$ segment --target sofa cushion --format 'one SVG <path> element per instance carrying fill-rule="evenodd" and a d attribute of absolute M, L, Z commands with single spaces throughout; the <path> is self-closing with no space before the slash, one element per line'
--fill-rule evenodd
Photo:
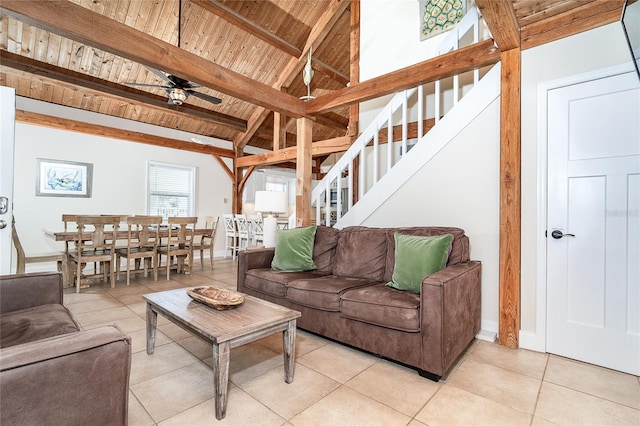
<path fill-rule="evenodd" d="M 366 279 L 377 282 L 383 281 L 383 277 L 385 270 L 385 261 L 387 254 L 386 230 L 381 228 L 372 228 L 358 226 L 341 229 L 336 250 L 336 262 L 333 271 L 333 275 L 344 277 L 353 277 Z"/>
<path fill-rule="evenodd" d="M 405 228 L 386 228 L 386 242 L 388 250 L 386 256 L 386 266 L 382 281 L 387 282 L 391 280 L 394 271 L 395 259 L 395 243 L 394 234 L 397 232 L 404 235 L 423 236 L 435 236 L 439 235 L 450 234 L 454 236 L 447 262 L 447 266 L 458 264 L 469 260 L 469 241 L 463 229 L 455 227 L 409 227 Z"/>
<path fill-rule="evenodd" d="M 340 315 L 343 317 L 397 330 L 409 332 L 420 332 L 420 295 L 413 293 L 394 289 L 382 284 L 345 291 L 341 298 Z"/>
<path fill-rule="evenodd" d="M 272 269 L 283 271 L 304 271 L 315 270 L 316 266 L 313 261 L 313 254 L 316 226 L 308 226 L 308 227 L 288 229 L 284 230 L 280 229 L 277 230 L 277 240 L 274 257 L 271 264 Z"/>
<path fill-rule="evenodd" d="M 347 277 L 341 277 L 330 275 L 328 276 L 319 277 L 308 279 L 301 279 L 289 282 L 286 293 L 287 299 L 296 303 L 322 310 L 337 312 L 340 310 L 340 296 L 344 291 L 358 287 L 376 284 L 366 279 Z"/>
<path fill-rule="evenodd" d="M 420 293 L 421 289 L 422 280 L 426 277 L 441 270 L 445 265 L 448 258 L 453 236 L 449 234 L 428 237 L 412 236 L 396 233 L 394 237 L 395 241 L 395 266 L 391 281 L 386 284 L 389 286 L 401 290 Z"/>
<path fill-rule="evenodd" d="M 282 298 L 286 297 L 286 287 L 289 282 L 296 280 L 313 277 L 321 277 L 320 273 L 308 271 L 276 271 L 266 268 L 261 269 L 252 269 L 247 271 L 245 277 L 245 287 L 249 288 L 258 292 Z"/>
<path fill-rule="evenodd" d="M 59 304 L 45 304 L 0 315 L 0 348 L 4 348 L 30 342 L 79 331 L 78 327 L 65 307 Z"/>
<path fill-rule="evenodd" d="M 313 251 L 313 262 L 315 263 L 317 272 L 325 274 L 331 274 L 335 261 L 336 248 L 339 236 L 339 230 L 333 227 L 321 226 L 317 226 Z"/>

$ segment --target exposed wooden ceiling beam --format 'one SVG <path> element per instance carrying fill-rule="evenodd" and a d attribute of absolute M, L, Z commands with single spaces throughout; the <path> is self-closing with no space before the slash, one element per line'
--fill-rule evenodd
<path fill-rule="evenodd" d="M 332 128 L 343 131 L 346 131 L 348 126 L 348 120 L 336 115 L 335 118 L 330 117 L 326 115 L 315 115 L 315 121 L 316 125 L 320 125 Z"/>
<path fill-rule="evenodd" d="M 245 17 L 216 0 L 189 0 L 194 4 L 223 19 L 231 24 L 252 35 L 272 46 L 292 56 L 298 56 L 300 49 L 296 46 Z"/>
<path fill-rule="evenodd" d="M 36 75 L 48 79 L 54 80 L 74 90 L 80 87 L 132 103 L 143 103 L 150 108 L 186 118 L 203 120 L 213 125 L 223 125 L 239 131 L 246 131 L 247 125 L 246 121 L 238 118 L 184 103 L 178 111 L 175 106 L 167 104 L 167 98 L 91 76 L 35 60 L 0 49 L 0 68 L 9 68 L 6 72 L 13 72 L 9 69 L 17 71 L 20 75 L 29 74 L 29 79 Z"/>
<path fill-rule="evenodd" d="M 62 36 L 106 51 L 154 68 L 162 70 L 245 101 L 295 117 L 304 116 L 304 104 L 300 99 L 258 82 L 140 31 L 70 2 L 58 0 L 38 1 L 3 0 L 0 6 L 2 13 L 19 20 Z"/>
<path fill-rule="evenodd" d="M 208 145 L 194 143 L 138 132 L 99 125 L 88 123 L 21 110 L 16 110 L 16 121 L 30 124 L 100 136 L 142 143 L 161 147 L 177 149 L 199 153 L 231 158 L 234 158 L 234 152 L 231 150 Z"/>
<path fill-rule="evenodd" d="M 281 51 L 299 59 L 304 51 L 293 44 L 285 40 L 268 30 L 260 26 L 228 7 L 216 0 L 191 0 L 191 2 L 223 19 L 244 31 L 251 34 Z M 312 63 L 314 69 L 343 84 L 345 84 L 349 81 L 349 77 L 316 58 Z"/>
<path fill-rule="evenodd" d="M 511 1 L 479 0 L 475 1 L 497 45 L 501 51 L 506 51 L 520 46 L 520 28 L 515 14 L 514 5 Z"/>
<path fill-rule="evenodd" d="M 305 64 L 307 52 L 313 47 L 318 46 L 325 38 L 333 26 L 347 8 L 349 4 L 349 0 L 333 0 L 322 16 L 313 27 L 301 54 L 298 58 L 292 58 L 281 73 L 273 88 L 279 90 L 283 87 L 288 87 L 295 78 L 302 70 Z M 269 111 L 263 108 L 257 108 L 248 121 L 248 130 L 244 134 L 238 135 L 234 141 L 234 145 L 237 150 L 242 150 L 246 145 L 254 134 L 257 129 L 269 115 Z M 297 118 L 291 114 L 287 116 Z"/>
<path fill-rule="evenodd" d="M 317 98 L 306 103 L 307 113 L 311 115 L 331 110 L 342 106 L 354 104 L 386 95 L 451 76 L 473 70 L 477 68 L 494 64 L 500 60 L 500 52 L 495 46 L 493 40 L 486 40 L 481 42 L 393 72 L 351 86 Z"/>
<path fill-rule="evenodd" d="M 294 146 L 271 152 L 260 154 L 256 154 L 237 158 L 235 166 L 238 168 L 261 165 L 276 164 L 296 159 L 298 147 Z M 347 150 L 351 143 L 351 137 L 345 136 L 312 143 L 312 157 L 338 152 L 342 152 Z"/>
<path fill-rule="evenodd" d="M 521 30 L 521 39 L 522 49 L 526 49 L 534 47 L 611 23 L 618 21 L 620 19 L 622 7 L 624 0 L 608 0 L 587 3 L 565 12 L 525 26 Z"/>

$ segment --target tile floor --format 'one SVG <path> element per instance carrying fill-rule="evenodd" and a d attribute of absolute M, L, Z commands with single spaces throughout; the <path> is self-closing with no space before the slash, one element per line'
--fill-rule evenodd
<path fill-rule="evenodd" d="M 230 260 L 216 260 L 215 269 L 196 267 L 191 276 L 172 274 L 169 281 L 162 274 L 157 282 L 141 277 L 132 281 L 129 287 L 122 279 L 114 289 L 96 284 L 78 294 L 69 289 L 65 293 L 65 303 L 85 329 L 114 323 L 131 336 L 133 353 L 130 385 L 129 424 L 133 426 L 156 425 L 408 425 L 412 426 L 427 425 L 640 425 L 640 383 L 637 377 L 550 355 L 522 350 L 513 350 L 483 341 L 474 342 L 445 381 L 435 383 L 420 377 L 415 371 L 301 331 L 297 333 L 295 381 L 290 385 L 283 382 L 282 337 L 277 335 L 231 350 L 230 385 L 226 418 L 219 422 L 214 417 L 212 355 L 210 346 L 159 316 L 156 349 L 154 355 L 147 355 L 145 349 L 145 305 L 140 295 L 151 292 L 205 284 L 236 289 L 236 264 Z"/>

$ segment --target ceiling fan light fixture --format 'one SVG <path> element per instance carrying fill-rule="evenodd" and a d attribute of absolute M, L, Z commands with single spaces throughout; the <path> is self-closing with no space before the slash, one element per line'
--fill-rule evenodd
<path fill-rule="evenodd" d="M 169 101 L 171 103 L 174 105 L 179 106 L 183 104 L 187 97 L 187 93 L 183 90 L 179 88 L 174 88 L 168 91 Z"/>

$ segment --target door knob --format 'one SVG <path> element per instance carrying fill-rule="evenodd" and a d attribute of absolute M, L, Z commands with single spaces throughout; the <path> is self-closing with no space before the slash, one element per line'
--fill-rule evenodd
<path fill-rule="evenodd" d="M 4 229 L 7 225 L 7 222 L 4 220 L 0 220 L 0 229 Z"/>
<path fill-rule="evenodd" d="M 573 234 L 568 233 L 564 234 L 561 230 L 554 230 L 553 232 L 552 230 L 551 236 L 555 239 L 560 239 L 564 237 L 564 236 L 568 236 L 575 237 L 575 235 Z"/>

